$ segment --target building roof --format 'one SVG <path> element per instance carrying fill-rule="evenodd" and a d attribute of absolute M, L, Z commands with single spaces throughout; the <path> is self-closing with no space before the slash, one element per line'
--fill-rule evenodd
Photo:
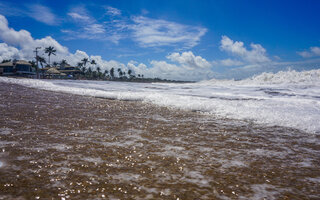
<path fill-rule="evenodd" d="M 51 68 L 47 70 L 47 73 L 50 74 L 60 74 L 60 72 L 55 68 Z"/>
<path fill-rule="evenodd" d="M 66 73 L 75 72 L 82 72 L 79 70 L 75 69 L 73 70 L 58 70 L 62 73 Z"/>
<path fill-rule="evenodd" d="M 13 67 L 13 62 L 4 62 L 6 63 L 2 63 L 1 62 L 0 67 Z"/>
<path fill-rule="evenodd" d="M 17 60 L 15 64 L 26 65 L 30 65 L 30 66 L 32 65 L 28 62 L 24 60 L 18 60 L 18 62 Z"/>

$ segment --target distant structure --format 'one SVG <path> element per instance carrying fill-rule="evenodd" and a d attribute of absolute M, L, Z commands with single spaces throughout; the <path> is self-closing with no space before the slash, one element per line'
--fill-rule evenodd
<path fill-rule="evenodd" d="M 0 64 L 0 75 L 9 76 L 16 76 L 29 77 L 33 77 L 36 75 L 32 70 L 32 66 L 29 62 L 22 60 L 16 60 L 12 61 L 3 63 Z"/>
<path fill-rule="evenodd" d="M 66 63 L 61 63 L 63 64 L 60 64 L 59 72 L 65 74 L 70 77 L 76 77 L 76 76 L 81 74 L 81 70 L 77 67 L 72 66 Z"/>

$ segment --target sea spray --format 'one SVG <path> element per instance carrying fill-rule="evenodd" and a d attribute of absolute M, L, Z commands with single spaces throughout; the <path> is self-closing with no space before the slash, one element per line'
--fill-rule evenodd
<path fill-rule="evenodd" d="M 157 105 L 187 110 L 195 110 L 219 117 L 243 120 L 249 120 L 259 124 L 275 125 L 295 128 L 312 133 L 320 133 L 320 125 L 318 121 L 320 117 L 320 69 L 300 72 L 292 71 L 274 73 L 266 73 L 247 79 L 239 81 L 229 80 L 214 80 L 183 84 L 171 83 L 152 83 L 115 82 L 101 81 L 73 80 L 52 80 L 18 79 L 1 77 L 0 81 L 10 83 L 22 85 L 29 87 L 59 92 L 113 99 L 141 101 Z"/>

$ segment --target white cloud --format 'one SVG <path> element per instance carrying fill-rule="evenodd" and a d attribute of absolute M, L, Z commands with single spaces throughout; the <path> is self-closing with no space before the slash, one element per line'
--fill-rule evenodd
<path fill-rule="evenodd" d="M 90 17 L 89 17 L 86 15 L 82 15 L 78 13 L 72 12 L 71 12 L 67 14 L 75 20 L 85 21 L 84 22 L 90 21 Z"/>
<path fill-rule="evenodd" d="M 19 58 L 19 50 L 16 48 L 9 46 L 5 43 L 0 43 L 0 61 L 4 60 L 5 59 L 12 59 Z"/>
<path fill-rule="evenodd" d="M 239 66 L 245 64 L 242 62 L 237 60 L 233 60 L 229 58 L 228 59 L 220 60 L 219 63 L 220 64 L 223 66 Z"/>
<path fill-rule="evenodd" d="M 108 6 L 104 9 L 106 9 L 106 13 L 107 15 L 114 16 L 121 15 L 121 11 L 119 9 L 109 6 Z"/>
<path fill-rule="evenodd" d="M 185 25 L 177 23 L 164 20 L 154 19 L 149 18 L 141 16 L 137 16 L 132 18 L 134 23 L 128 27 L 133 31 L 133 38 L 140 46 L 147 47 L 163 46 L 180 44 L 185 47 L 190 48 L 198 44 L 201 38 L 208 30 L 205 28 L 194 26 Z"/>
<path fill-rule="evenodd" d="M 199 26 L 193 26 L 181 24 L 165 20 L 148 18 L 143 16 L 134 16 L 130 18 L 121 15 L 121 10 L 109 6 L 105 7 L 106 13 L 99 19 L 92 17 L 84 6 L 79 6 L 71 9 L 68 15 L 75 24 L 79 27 L 78 30 L 65 29 L 60 31 L 68 35 L 67 39 L 89 39 L 108 40 L 116 44 L 122 39 L 130 39 L 138 43 L 140 47 L 177 46 L 184 49 L 193 47 L 199 43 L 201 38 L 207 31 L 207 29 Z M 105 15 L 112 16 L 108 18 L 104 18 Z M 102 23 L 101 19 L 105 19 Z"/>
<path fill-rule="evenodd" d="M 113 36 L 115 35 L 110 33 L 110 31 L 107 31 L 107 28 L 105 24 L 99 22 L 89 14 L 88 10 L 83 6 L 79 6 L 71 9 L 69 13 L 66 14 L 71 17 L 71 21 L 76 24 L 77 28 L 75 30 L 65 29 L 61 30 L 61 32 L 69 36 L 64 39 L 84 39 L 105 40 L 109 40 L 114 42 L 117 43 L 119 39 Z"/>
<path fill-rule="evenodd" d="M 39 55 L 45 57 L 47 60 L 47 56 L 44 52 L 44 48 L 49 46 L 53 46 L 57 51 L 55 56 L 51 56 L 51 63 L 55 61 L 59 62 L 63 59 L 67 60 L 68 63 L 75 66 L 79 62 L 84 58 L 88 58 L 96 61 L 97 65 L 92 65 L 88 63 L 86 67 L 91 67 L 95 70 L 98 66 L 103 70 L 109 70 L 113 67 L 114 68 L 120 68 L 127 71 L 128 67 L 124 64 L 117 61 L 112 60 L 108 61 L 102 59 L 101 56 L 89 56 L 86 52 L 78 50 L 74 53 L 70 53 L 67 48 L 63 46 L 51 37 L 49 36 L 39 39 L 34 39 L 28 31 L 24 30 L 17 31 L 9 27 L 8 26 L 8 21 L 4 16 L 0 15 L 0 41 L 3 41 L 5 43 L 0 43 L 0 62 L 4 59 L 20 59 L 33 60 L 35 56 L 34 52 L 35 47 L 42 47 L 39 52 Z"/>
<path fill-rule="evenodd" d="M 92 33 L 93 34 L 101 34 L 106 32 L 103 26 L 104 25 L 98 24 L 91 24 L 86 27 L 84 27 L 84 31 L 85 30 Z"/>
<path fill-rule="evenodd" d="M 33 39 L 31 35 L 28 31 L 24 30 L 17 31 L 9 27 L 8 26 L 8 22 L 6 18 L 4 16 L 0 15 L 0 40 L 7 44 L 7 46 L 2 46 L 2 48 L 7 48 L 7 50 L 14 47 L 15 48 L 19 50 L 19 58 L 32 59 L 33 59 L 34 55 L 33 49 L 34 51 L 35 47 L 46 47 L 51 46 L 55 47 L 55 48 L 59 54 L 64 54 L 68 53 L 68 49 L 60 44 L 50 36 L 40 39 Z"/>
<path fill-rule="evenodd" d="M 6 43 L 10 45 L 19 46 L 21 47 L 25 45 L 23 44 L 27 44 L 29 43 L 33 40 L 30 33 L 28 31 L 24 30 L 16 31 L 11 28 L 8 27 L 8 22 L 6 18 L 2 15 L 0 15 L 0 38 Z"/>
<path fill-rule="evenodd" d="M 19 8 L 8 1 L 7 2 L 3 3 L 5 2 L 0 2 L 0 12 L 2 15 L 9 16 L 22 16 L 26 15 L 26 14 L 25 10 Z"/>
<path fill-rule="evenodd" d="M 50 25 L 54 25 L 58 24 L 58 21 L 56 17 L 51 11 L 49 8 L 38 4 L 33 5 L 28 6 L 29 8 L 29 12 L 27 12 L 28 16 L 40 22 Z"/>
<path fill-rule="evenodd" d="M 250 43 L 251 50 L 247 50 L 244 46 L 244 43 L 240 41 L 235 41 L 235 42 L 228 37 L 226 36 L 222 36 L 221 44 L 220 48 L 224 51 L 232 53 L 234 55 L 238 56 L 244 60 L 250 63 L 261 63 L 270 62 L 270 60 L 266 55 L 266 50 L 259 44 Z"/>
<path fill-rule="evenodd" d="M 51 9 L 45 6 L 38 4 L 32 4 L 16 6 L 18 5 L 16 4 L 11 3 L 8 1 L 4 3 L 0 2 L 0 12 L 2 15 L 9 16 L 29 17 L 35 19 L 35 20 L 48 25 L 58 25 L 60 21 L 59 20 L 55 14 L 51 11 Z"/>
<path fill-rule="evenodd" d="M 311 48 L 307 51 L 297 52 L 299 55 L 305 58 L 314 57 L 320 56 L 320 47 L 309 47 Z"/>
<path fill-rule="evenodd" d="M 172 61 L 178 62 L 179 63 L 184 66 L 188 68 L 195 68 L 193 69 L 202 68 L 207 68 L 211 67 L 211 64 L 206 60 L 200 56 L 196 56 L 190 51 L 181 53 L 173 53 L 166 57 Z"/>
<path fill-rule="evenodd" d="M 104 60 L 101 56 L 93 55 L 88 55 L 86 52 L 78 50 L 74 53 L 70 53 L 68 49 L 60 44 L 50 36 L 38 39 L 34 39 L 28 31 L 24 30 L 17 31 L 9 27 L 7 19 L 0 14 L 0 41 L 4 42 L 0 44 L 0 61 L 3 59 L 22 59 L 33 60 L 35 55 L 33 51 L 35 47 L 42 47 L 39 54 L 47 59 L 47 55 L 43 51 L 45 47 L 54 46 L 57 51 L 55 56 L 51 56 L 51 62 L 55 61 L 59 62 L 65 58 L 71 65 L 75 65 L 84 58 L 94 59 L 98 65 L 94 65 L 86 64 L 94 69 L 100 67 L 102 71 L 106 70 L 110 71 L 111 68 L 120 68 L 124 71 L 130 69 L 134 71 L 134 74 L 144 74 L 145 77 L 157 77 L 165 79 L 184 80 L 199 80 L 210 79 L 214 77 L 227 78 L 243 78 L 266 71 L 273 71 L 282 70 L 291 67 L 297 69 L 304 67 L 303 69 L 311 69 L 319 65 L 319 59 L 312 60 L 308 60 L 301 62 L 268 62 L 262 63 L 254 62 L 250 63 L 247 59 L 248 55 L 255 54 L 250 52 L 260 48 L 254 48 L 251 51 L 247 50 L 241 42 L 230 42 L 225 46 L 233 51 L 238 56 L 244 60 L 227 59 L 218 61 L 210 62 L 200 56 L 195 55 L 190 51 L 178 53 L 173 53 L 167 56 L 167 60 L 153 60 L 147 64 L 131 61 L 126 64 L 113 60 Z M 224 68 L 227 70 L 222 74 L 218 74 L 212 71 L 212 67 L 217 66 L 217 62 L 221 66 L 233 66 L 244 65 L 236 68 Z M 311 47 L 310 52 L 317 54 L 319 49 Z M 260 54 L 266 52 L 259 50 Z"/>
<path fill-rule="evenodd" d="M 57 49 L 56 56 L 51 56 L 51 62 L 55 61 L 59 62 L 63 59 L 66 59 L 71 65 L 75 65 L 84 58 L 94 59 L 98 65 L 93 65 L 87 64 L 87 66 L 95 69 L 99 66 L 102 71 L 106 70 L 110 71 L 111 68 L 120 68 L 124 71 L 133 70 L 135 75 L 142 74 L 146 77 L 157 77 L 165 79 L 184 80 L 198 80 L 209 79 L 215 76 L 210 67 L 211 64 L 206 60 L 200 56 L 194 55 L 191 51 L 179 53 L 173 53 L 167 56 L 167 60 L 152 60 L 149 67 L 145 64 L 132 61 L 126 64 L 113 60 L 108 61 L 104 60 L 99 56 L 88 55 L 86 52 L 78 50 L 74 53 L 70 53 L 67 48 L 58 43 L 58 42 L 49 36 L 41 39 L 34 39 L 28 31 L 24 30 L 17 31 L 9 27 L 6 18 L 0 15 L 0 40 L 7 44 L 2 44 L 1 47 L 0 56 L 7 59 L 11 56 L 17 56 L 18 59 L 25 59 L 32 60 L 35 56 L 33 51 L 35 47 L 42 47 L 40 54 L 46 58 L 48 57 L 43 53 L 43 49 L 49 46 L 53 46 Z M 176 64 L 167 63 L 170 61 L 176 62 Z M 10 37 L 7 35 L 14 35 L 14 37 Z"/>
<path fill-rule="evenodd" d="M 177 65 L 168 63 L 165 61 L 151 61 L 152 68 L 151 68 L 146 72 L 147 76 L 152 77 L 159 77 L 164 79 L 181 80 L 190 80 L 197 81 L 207 79 L 212 79 L 215 75 L 215 73 L 209 68 L 195 68 L 191 69 L 183 65 Z"/>

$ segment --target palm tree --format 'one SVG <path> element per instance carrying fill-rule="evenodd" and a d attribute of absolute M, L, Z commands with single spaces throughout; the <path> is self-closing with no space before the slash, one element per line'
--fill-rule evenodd
<path fill-rule="evenodd" d="M 98 75 L 97 71 L 94 70 L 92 73 L 92 77 L 96 79 L 97 78 L 99 77 L 99 73 Z"/>
<path fill-rule="evenodd" d="M 84 58 L 80 61 L 82 61 L 84 67 L 85 67 L 89 60 L 87 59 L 89 58 Z"/>
<path fill-rule="evenodd" d="M 57 62 L 53 62 L 53 66 L 56 67 L 58 66 L 58 63 Z"/>
<path fill-rule="evenodd" d="M 59 63 L 62 65 L 64 65 L 68 64 L 66 60 L 64 59 Z"/>
<path fill-rule="evenodd" d="M 88 76 L 91 77 L 92 75 L 92 70 L 90 66 L 87 71 Z"/>
<path fill-rule="evenodd" d="M 11 62 L 11 59 L 4 59 L 2 62 L 2 63 Z"/>
<path fill-rule="evenodd" d="M 103 77 L 106 78 L 107 77 L 109 72 L 107 71 L 109 70 L 105 70 L 103 74 Z"/>
<path fill-rule="evenodd" d="M 32 60 L 33 61 L 29 61 L 29 63 L 30 63 L 32 68 L 34 68 L 37 72 L 37 67 L 36 62 Z"/>
<path fill-rule="evenodd" d="M 66 60 L 64 59 L 62 61 L 61 59 L 60 65 L 61 70 L 62 69 L 68 64 Z"/>
<path fill-rule="evenodd" d="M 83 66 L 81 69 L 82 73 L 85 74 L 86 70 L 87 69 Z"/>
<path fill-rule="evenodd" d="M 99 79 L 101 77 L 102 73 L 101 72 L 101 68 L 99 67 L 97 67 L 98 77 Z M 91 62 L 91 64 L 92 64 L 92 63 Z"/>
<path fill-rule="evenodd" d="M 43 69 L 44 65 L 45 63 L 46 65 L 46 61 L 44 57 L 38 56 L 36 58 L 39 63 L 40 61 L 40 65 L 42 66 Z M 44 75 L 44 71 L 42 69 L 42 75 Z"/>
<path fill-rule="evenodd" d="M 82 75 L 84 75 L 85 71 L 85 67 L 81 67 L 83 66 L 83 63 L 82 62 L 78 62 L 77 65 L 78 68 L 81 69 Z"/>
<path fill-rule="evenodd" d="M 48 54 L 49 62 L 49 66 L 50 64 L 50 56 L 53 55 L 57 55 L 55 54 L 56 50 L 55 51 L 54 47 L 50 46 L 46 48 L 45 49 L 45 53 Z"/>
<path fill-rule="evenodd" d="M 38 56 L 37 57 L 38 62 L 39 61 L 41 66 L 42 66 L 43 69 L 44 65 L 45 63 L 46 65 L 46 61 L 44 57 Z"/>
<path fill-rule="evenodd" d="M 83 63 L 79 62 L 77 63 L 77 67 L 81 68 L 83 65 Z"/>
<path fill-rule="evenodd" d="M 122 75 L 122 71 L 121 68 L 118 68 L 117 70 L 119 75 L 119 79 Z"/>
<path fill-rule="evenodd" d="M 111 78 L 113 79 L 114 77 L 114 68 L 111 68 L 110 73 Z"/>

